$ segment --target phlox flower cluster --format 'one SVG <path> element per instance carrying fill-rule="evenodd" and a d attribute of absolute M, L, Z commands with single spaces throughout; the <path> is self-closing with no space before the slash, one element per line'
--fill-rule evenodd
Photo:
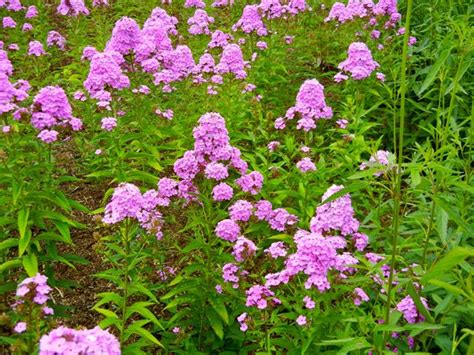
<path fill-rule="evenodd" d="M 47 37 L 47 46 L 50 47 L 56 45 L 59 49 L 64 50 L 65 50 L 66 39 L 58 32 L 56 31 L 49 31 Z"/>
<path fill-rule="evenodd" d="M 42 43 L 36 40 L 32 40 L 34 41 L 30 41 L 28 45 L 28 55 L 33 56 L 39 57 L 45 55 L 46 53 L 43 47 Z"/>
<path fill-rule="evenodd" d="M 240 330 L 244 332 L 248 330 L 248 324 L 247 324 L 250 320 L 247 313 L 245 312 L 243 313 L 237 317 L 237 321 L 239 322 L 240 326 Z"/>
<path fill-rule="evenodd" d="M 31 107 L 31 124 L 35 129 L 42 130 L 37 137 L 46 143 L 51 143 L 57 140 L 58 132 L 54 129 L 70 127 L 74 131 L 82 130 L 82 121 L 78 118 L 73 117 L 72 112 L 72 108 L 64 91 L 60 86 L 48 86 L 41 89 L 39 93 L 34 98 Z"/>
<path fill-rule="evenodd" d="M 287 248 L 283 242 L 275 242 L 271 244 L 269 248 L 264 250 L 264 252 L 269 254 L 271 257 L 275 259 L 279 257 L 285 257 L 287 254 Z"/>
<path fill-rule="evenodd" d="M 214 23 L 214 18 L 208 15 L 206 11 L 201 9 L 197 9 L 192 17 L 189 18 L 187 22 L 189 26 L 189 33 L 192 35 L 206 34 L 208 35 L 211 33 L 209 29 L 210 24 Z"/>
<path fill-rule="evenodd" d="M 62 15 L 75 16 L 77 16 L 81 14 L 88 15 L 89 15 L 89 11 L 85 5 L 84 0 L 62 0 L 57 8 L 57 12 Z"/>
<path fill-rule="evenodd" d="M 30 87 L 27 81 L 19 81 L 15 84 L 11 84 L 9 76 L 12 74 L 13 68 L 9 60 L 6 52 L 0 49 L 0 115 L 17 109 L 16 103 L 20 102 L 24 100 L 28 97 L 27 91 L 28 91 Z"/>
<path fill-rule="evenodd" d="M 29 23 L 24 23 L 22 27 L 22 31 L 25 32 L 31 31 L 33 28 L 33 26 Z"/>
<path fill-rule="evenodd" d="M 282 242 L 273 243 L 265 252 L 273 258 L 284 258 L 284 266 L 282 270 L 265 276 L 266 281 L 265 285 L 255 285 L 246 291 L 247 297 L 247 306 L 253 306 L 262 309 L 266 308 L 270 299 L 275 306 L 280 303 L 271 289 L 281 284 L 287 284 L 296 275 L 301 273 L 307 276 L 305 288 L 309 289 L 316 287 L 320 292 L 324 292 L 331 288 L 330 279 L 332 274 L 342 279 L 346 278 L 356 270 L 352 267 L 359 262 L 351 253 L 345 250 L 348 244 L 345 238 L 349 234 L 363 234 L 358 232 L 359 223 L 354 217 L 349 195 L 345 195 L 317 209 L 316 215 L 311 222 L 311 231 L 298 230 L 294 237 L 296 248 L 294 253 L 289 254 L 286 245 Z M 259 220 L 271 220 L 279 210 L 272 211 L 271 203 L 264 201 L 257 202 L 254 207 L 246 201 L 242 200 L 236 202 L 229 208 L 230 218 L 219 223 L 216 229 L 217 236 L 235 243 L 240 247 L 239 240 L 244 240 L 240 233 L 239 223 L 250 221 L 252 210 Z M 231 263 L 233 272 L 229 274 L 230 266 L 226 267 L 223 277 L 224 281 L 238 284 L 240 278 L 235 274 L 241 269 L 236 265 Z M 316 303 L 308 296 L 303 300 L 307 309 L 313 309 Z M 323 200 L 340 190 L 343 186 L 333 186 L 326 193 Z M 369 301 L 360 290 L 354 290 L 355 295 L 362 301 Z M 248 249 L 252 255 L 256 252 L 257 248 L 253 243 Z M 236 262 L 245 262 L 245 258 L 236 258 Z M 236 253 L 236 246 L 234 246 L 234 258 Z M 300 321 L 302 326 L 307 322 Z M 335 217 L 336 222 L 332 222 Z M 349 223 L 349 227 L 344 224 Z M 343 236 L 338 236 L 339 232 Z"/>
<path fill-rule="evenodd" d="M 359 221 L 354 216 L 351 199 L 349 194 L 346 194 L 328 203 L 323 204 L 316 209 L 316 215 L 311 219 L 310 226 L 310 230 L 315 233 L 322 233 L 320 234 L 331 233 L 334 231 L 340 231 L 341 235 L 345 236 L 353 234 L 357 232 L 359 227 Z M 343 185 L 332 185 L 322 197 L 322 201 L 324 201 L 334 194 L 343 189 Z"/>
<path fill-rule="evenodd" d="M 276 273 L 266 275 L 266 286 L 271 287 L 288 283 L 292 277 L 300 273 L 304 273 L 308 277 L 305 283 L 305 288 L 309 289 L 314 286 L 321 292 L 324 292 L 330 288 L 329 273 L 333 270 L 340 273 L 340 277 L 344 278 L 348 276 L 343 273 L 352 271 L 350 265 L 358 263 L 358 260 L 348 253 L 339 254 L 337 250 L 342 249 L 346 246 L 345 240 L 339 237 L 325 237 L 317 233 L 299 230 L 294 237 L 297 249 L 295 253 L 289 255 L 286 260 L 284 269 Z"/>
<path fill-rule="evenodd" d="M 355 17 L 362 18 L 367 17 L 371 12 L 374 6 L 373 0 L 349 0 L 347 6 L 340 2 L 336 2 L 332 7 L 329 14 L 325 19 L 325 22 L 327 22 L 335 20 L 341 23 L 352 21 Z"/>
<path fill-rule="evenodd" d="M 287 10 L 290 14 L 295 15 L 301 12 L 303 12 L 307 10 L 308 8 L 305 0 L 289 0 L 288 2 L 287 9 L 289 10 Z"/>
<path fill-rule="evenodd" d="M 422 315 L 418 310 L 412 298 L 409 295 L 404 298 L 396 305 L 396 310 L 404 314 L 402 315 L 408 323 L 412 323 L 423 322 L 425 318 Z M 423 305 L 428 310 L 428 305 L 426 299 L 420 298 Z"/>
<path fill-rule="evenodd" d="M 232 263 L 228 263 L 223 266 L 222 271 L 223 280 L 226 282 L 232 283 L 232 287 L 235 289 L 239 288 L 239 284 L 240 278 L 245 276 L 249 273 L 245 271 L 243 271 L 236 265 Z"/>
<path fill-rule="evenodd" d="M 202 173 L 207 178 L 212 180 L 221 181 L 230 175 L 229 168 L 241 175 L 240 179 L 236 179 L 236 183 L 240 186 L 242 190 L 257 193 L 260 189 L 264 178 L 257 172 L 251 172 L 247 175 L 247 163 L 240 158 L 240 151 L 236 148 L 231 146 L 230 141 L 223 117 L 216 113 L 207 113 L 200 118 L 198 126 L 194 128 L 193 135 L 195 140 L 194 145 L 194 149 L 186 152 L 183 157 L 177 160 L 174 165 L 174 170 L 177 176 L 193 187 L 193 181 L 198 174 Z M 233 196 L 232 189 L 228 184 L 221 183 L 213 188 L 213 195 L 216 200 L 220 201 L 227 197 L 230 199 Z"/>
<path fill-rule="evenodd" d="M 244 61 L 242 51 L 239 45 L 235 44 L 227 44 L 223 49 L 222 55 L 219 64 L 215 67 L 215 72 L 219 74 L 223 74 L 230 73 L 234 74 L 237 79 L 244 79 L 247 77 L 247 73 L 245 70 L 247 63 Z"/>
<path fill-rule="evenodd" d="M 275 293 L 268 288 L 264 286 L 260 285 L 254 285 L 246 291 L 246 307 L 250 307 L 254 306 L 261 310 L 267 308 L 269 300 L 273 304 L 277 305 L 282 303 L 278 298 L 274 297 Z"/>
<path fill-rule="evenodd" d="M 138 221 L 142 227 L 149 233 L 155 235 L 157 239 L 161 239 L 163 234 L 161 230 L 162 226 L 162 214 L 156 209 L 160 206 L 168 206 L 170 197 L 178 193 L 177 187 L 177 183 L 170 179 L 172 181 L 163 181 L 161 180 L 158 185 L 158 190 L 150 190 L 142 194 L 137 186 L 129 183 L 122 183 L 115 189 L 111 199 L 105 208 L 105 212 L 102 221 L 107 224 L 116 224 L 128 218 Z"/>
<path fill-rule="evenodd" d="M 312 161 L 310 158 L 306 157 L 297 162 L 296 166 L 302 173 L 306 173 L 310 171 L 314 171 L 316 170 L 316 166 Z"/>
<path fill-rule="evenodd" d="M 155 66 L 159 66 L 161 59 L 161 55 L 163 51 L 168 51 L 173 50 L 171 40 L 169 37 L 170 26 L 174 26 L 159 18 L 151 16 L 144 23 L 143 28 L 135 46 L 135 60 L 140 63 L 144 70 L 152 72 L 157 70 L 148 70 L 147 67 L 150 67 L 150 63 L 156 63 Z"/>
<path fill-rule="evenodd" d="M 17 300 L 13 306 L 15 308 L 23 304 L 27 301 L 32 301 L 38 305 L 42 306 L 46 304 L 49 299 L 48 295 L 52 289 L 47 283 L 48 278 L 44 275 L 38 273 L 36 276 L 24 279 L 18 286 L 16 292 Z M 51 314 L 53 313 L 51 309 L 46 309 L 44 314 Z"/>
<path fill-rule="evenodd" d="M 385 16 L 389 18 L 384 25 L 385 28 L 395 27 L 395 25 L 401 20 L 401 15 L 397 10 L 397 0 L 381 0 L 376 3 L 372 0 L 349 0 L 345 6 L 344 3 L 338 2 L 334 3 L 328 15 L 325 19 L 325 22 L 334 21 L 341 23 L 352 21 L 356 18 L 365 18 L 370 17 L 368 24 L 373 26 L 377 24 L 377 17 L 381 17 Z"/>
<path fill-rule="evenodd" d="M 352 78 L 356 80 L 362 80 L 370 76 L 373 71 L 380 66 L 373 58 L 370 50 L 365 43 L 361 42 L 354 42 L 349 46 L 348 53 L 348 58 L 342 62 L 338 65 L 338 69 L 350 73 Z"/>
<path fill-rule="evenodd" d="M 228 44 L 229 44 L 229 41 L 233 40 L 233 36 L 224 32 L 220 30 L 217 30 L 211 33 L 211 40 L 208 45 L 209 48 L 214 48 L 218 47 L 223 48 Z"/>
<path fill-rule="evenodd" d="M 258 6 L 262 13 L 264 17 L 269 19 L 280 18 L 283 14 L 287 12 L 287 10 L 286 6 L 282 5 L 279 0 L 261 0 L 260 4 Z"/>
<path fill-rule="evenodd" d="M 395 159 L 394 155 L 388 151 L 378 150 L 375 154 L 371 156 L 368 162 L 363 162 L 360 166 L 360 171 L 368 168 L 376 167 L 385 166 L 389 169 L 395 165 L 394 161 Z M 374 173 L 374 176 L 380 176 L 384 173 L 385 169 Z"/>
<path fill-rule="evenodd" d="M 38 14 L 39 14 L 36 6 L 32 5 L 28 7 L 26 12 L 25 14 L 25 18 L 28 19 L 34 18 L 38 16 Z"/>
<path fill-rule="evenodd" d="M 93 6 L 95 7 L 104 6 L 108 6 L 109 4 L 108 5 L 108 0 L 93 0 L 92 3 Z"/>
<path fill-rule="evenodd" d="M 5 7 L 6 7 L 7 10 L 12 11 L 19 11 L 23 9 L 23 5 L 22 5 L 20 0 L 4 0 L 0 1 L 0 8 Z"/>
<path fill-rule="evenodd" d="M 359 288 L 355 288 L 354 290 L 353 301 L 356 306 L 361 306 L 359 305 L 363 302 L 368 302 L 370 299 L 363 289 Z"/>
<path fill-rule="evenodd" d="M 243 262 L 248 258 L 250 258 L 254 256 L 257 250 L 257 248 L 255 244 L 250 240 L 242 236 L 241 236 L 239 237 L 238 237 L 233 247 L 233 250 L 232 254 L 237 262 Z"/>
<path fill-rule="evenodd" d="M 16 28 L 17 25 L 15 21 L 11 17 L 7 16 L 2 18 L 2 26 L 4 29 L 9 28 Z"/>
<path fill-rule="evenodd" d="M 234 2 L 234 0 L 215 0 L 211 6 L 221 8 L 219 7 L 233 6 Z"/>
<path fill-rule="evenodd" d="M 98 326 L 92 329 L 82 329 L 78 330 L 72 329 L 62 326 L 60 326 L 49 333 L 41 337 L 39 347 L 39 355 L 46 355 L 71 354 L 81 354 L 85 355 L 102 354 L 117 355 L 121 354 L 120 344 L 116 337 L 107 331 L 100 328 Z"/>
<path fill-rule="evenodd" d="M 300 117 L 297 123 L 297 129 L 301 129 L 305 131 L 309 131 L 316 128 L 316 121 L 320 119 L 330 119 L 333 115 L 332 108 L 326 105 L 324 93 L 324 88 L 315 78 L 304 82 L 299 91 L 296 98 L 296 104 L 287 110 L 285 117 L 278 118 L 275 122 L 275 129 L 284 129 L 286 126 L 286 122 L 293 119 L 297 116 Z"/>
<path fill-rule="evenodd" d="M 180 81 L 188 77 L 192 72 L 195 66 L 195 64 L 192 53 L 189 47 L 185 45 L 178 45 L 174 50 L 163 52 L 163 70 L 159 71 L 154 74 L 154 82 L 156 86 L 164 83 L 163 92 L 170 92 L 174 89 L 169 85 L 176 81 Z"/>
<path fill-rule="evenodd" d="M 232 30 L 236 32 L 239 28 L 243 32 L 248 34 L 254 32 L 259 36 L 266 36 L 268 33 L 267 29 L 264 24 L 260 14 L 259 7 L 256 5 L 246 5 L 244 9 L 241 17 L 236 24 L 233 25 Z"/>
<path fill-rule="evenodd" d="M 117 122 L 116 118 L 112 117 L 106 117 L 101 120 L 101 128 L 107 131 L 111 131 L 117 126 Z"/>
<path fill-rule="evenodd" d="M 49 294 L 52 289 L 47 283 L 48 278 L 44 275 L 38 273 L 38 274 L 33 277 L 24 279 L 17 287 L 16 294 L 16 300 L 12 307 L 16 313 L 26 317 L 30 315 L 31 309 L 30 305 L 33 305 L 41 308 L 41 315 L 46 316 L 54 314 L 54 310 L 46 305 L 49 299 Z M 27 330 L 29 325 L 25 322 L 20 321 L 15 326 L 14 332 L 21 333 Z M 35 327 L 32 324 L 31 327 Z"/>
<path fill-rule="evenodd" d="M 104 96 L 104 91 L 112 89 L 121 90 L 130 86 L 130 80 L 122 71 L 120 66 L 124 60 L 120 53 L 113 51 L 106 51 L 102 53 L 97 52 L 92 57 L 88 76 L 84 82 L 84 86 L 91 96 L 100 100 L 108 102 L 112 99 L 108 95 Z"/>
<path fill-rule="evenodd" d="M 205 2 L 201 0 L 186 0 L 184 6 L 186 8 L 193 8 L 191 7 L 200 8 L 205 8 L 206 6 Z"/>
<path fill-rule="evenodd" d="M 108 51 L 114 51 L 126 56 L 128 54 L 133 53 L 139 41 L 140 35 L 140 29 L 136 21 L 128 17 L 121 17 L 115 24 L 110 40 L 107 42 L 105 50 Z"/>

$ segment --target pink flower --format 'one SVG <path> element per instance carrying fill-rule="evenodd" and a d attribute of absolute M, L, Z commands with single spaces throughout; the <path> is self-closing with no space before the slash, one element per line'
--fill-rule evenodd
<path fill-rule="evenodd" d="M 344 129 L 346 128 L 349 122 L 347 121 L 349 120 L 343 119 L 339 119 L 341 120 L 337 120 L 336 123 L 339 128 Z"/>
<path fill-rule="evenodd" d="M 112 117 L 106 117 L 101 120 L 101 128 L 107 131 L 111 131 L 117 126 L 117 122 L 116 118 Z"/>
<path fill-rule="evenodd" d="M 30 42 L 29 43 L 28 55 L 33 55 L 37 57 L 41 56 L 46 54 L 42 45 L 41 42 L 35 40 Z"/>
<path fill-rule="evenodd" d="M 298 325 L 303 326 L 307 324 L 307 318 L 303 315 L 301 315 L 297 317 L 296 322 Z"/>
<path fill-rule="evenodd" d="M 276 141 L 270 141 L 272 142 L 268 143 L 267 148 L 270 152 L 274 152 L 280 145 L 280 142 Z"/>
<path fill-rule="evenodd" d="M 365 43 L 359 42 L 354 42 L 349 46 L 348 53 L 348 58 L 344 61 L 339 64 L 338 67 L 340 69 L 350 73 L 352 78 L 356 80 L 362 80 L 370 76 L 373 71 L 380 66 L 372 57 L 371 52 Z"/>
<path fill-rule="evenodd" d="M 238 224 L 234 221 L 229 219 L 227 219 L 220 221 L 217 225 L 215 231 L 216 235 L 220 238 L 231 242 L 235 242 L 239 236 L 240 234 L 240 228 Z"/>
<path fill-rule="evenodd" d="M 225 183 L 220 183 L 213 188 L 212 193 L 213 199 L 216 201 L 226 201 L 230 200 L 233 196 L 233 191 L 232 187 Z"/>
<path fill-rule="evenodd" d="M 315 307 L 315 302 L 310 298 L 312 297 L 306 296 L 305 296 L 303 300 L 304 304 L 305 302 L 305 307 L 309 309 L 314 309 Z"/>
<path fill-rule="evenodd" d="M 306 157 L 305 157 L 296 164 L 297 168 L 302 172 L 305 173 L 310 171 L 314 171 L 316 170 L 316 166 L 315 165 L 311 160 L 310 158 Z"/>
<path fill-rule="evenodd" d="M 40 132 L 37 137 L 47 144 L 57 141 L 58 132 L 54 130 L 47 130 L 45 129 Z"/>
<path fill-rule="evenodd" d="M 20 334 L 21 333 L 25 332 L 27 328 L 27 326 L 26 322 L 19 322 L 15 325 L 14 330 L 15 332 Z"/>
<path fill-rule="evenodd" d="M 363 300 L 364 303 L 370 300 L 369 296 L 365 293 L 363 289 L 359 288 L 355 288 L 354 291 L 354 301 L 353 301 L 356 306 L 359 306 Z"/>

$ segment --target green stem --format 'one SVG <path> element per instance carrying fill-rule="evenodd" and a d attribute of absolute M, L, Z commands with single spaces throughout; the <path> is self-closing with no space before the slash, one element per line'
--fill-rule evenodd
<path fill-rule="evenodd" d="M 434 200 L 432 202 L 432 206 L 430 216 L 428 227 L 425 238 L 423 254 L 421 264 L 422 268 L 425 269 L 426 258 L 428 249 L 429 239 L 432 229 L 434 219 L 435 209 L 436 204 Z"/>
<path fill-rule="evenodd" d="M 407 12 L 405 25 L 406 31 L 404 36 L 403 53 L 401 68 L 401 83 L 400 94 L 401 98 L 400 105 L 400 118 L 398 130 L 399 130 L 398 155 L 398 164 L 395 177 L 396 178 L 394 196 L 394 211 L 392 243 L 392 252 L 390 264 L 390 270 L 388 282 L 387 300 L 385 314 L 385 323 L 388 324 L 390 316 L 393 284 L 397 254 L 397 246 L 400 223 L 401 183 L 402 177 L 403 150 L 404 142 L 405 109 L 407 85 L 406 79 L 407 73 L 408 42 L 410 31 L 410 24 L 413 0 L 408 0 L 407 7 Z M 388 339 L 389 333 L 387 331 L 384 338 Z"/>
<path fill-rule="evenodd" d="M 122 349 L 124 340 L 125 329 L 127 318 L 126 314 L 127 312 L 128 295 L 129 277 L 129 260 L 130 248 L 129 227 L 130 221 L 127 219 L 125 223 L 125 229 L 122 235 L 122 243 L 125 250 L 125 254 L 124 283 L 124 293 L 122 307 L 122 316 L 120 334 L 120 345 Z"/>

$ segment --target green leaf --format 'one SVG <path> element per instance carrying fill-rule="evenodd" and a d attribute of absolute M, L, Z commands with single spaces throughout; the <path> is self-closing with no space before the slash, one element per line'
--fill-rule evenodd
<path fill-rule="evenodd" d="M 2 264 L 0 264 L 0 273 L 1 273 L 12 268 L 19 267 L 21 267 L 22 263 L 22 260 L 18 258 L 19 259 L 10 260 Z"/>
<path fill-rule="evenodd" d="M 134 290 L 145 295 L 146 295 L 155 302 L 158 303 L 158 301 L 155 295 L 149 290 L 139 283 L 135 283 L 131 286 L 131 290 Z"/>
<path fill-rule="evenodd" d="M 147 339 L 157 345 L 163 348 L 164 348 L 163 344 L 154 336 L 148 331 L 140 327 L 138 327 L 133 329 L 133 332 Z"/>
<path fill-rule="evenodd" d="M 10 238 L 5 240 L 1 242 L 0 243 L 0 250 L 7 249 L 9 249 L 18 245 L 18 240 L 14 238 Z"/>
<path fill-rule="evenodd" d="M 38 272 L 38 261 L 36 255 L 37 254 L 31 253 L 30 254 L 24 255 L 22 259 L 23 266 L 27 273 L 29 277 L 34 277 Z"/>
<path fill-rule="evenodd" d="M 444 275 L 455 266 L 460 264 L 468 257 L 474 256 L 474 249 L 465 247 L 455 247 L 444 257 L 430 268 L 430 270 L 422 277 L 421 282 L 426 283 L 430 280 L 437 277 L 437 276 Z"/>
<path fill-rule="evenodd" d="M 183 279 L 184 278 L 180 275 L 179 275 L 171 281 L 168 286 L 174 286 L 181 282 Z"/>
<path fill-rule="evenodd" d="M 94 306 L 94 308 L 100 307 L 101 305 L 106 304 L 112 302 L 116 305 L 120 307 L 122 307 L 123 302 L 123 298 L 118 294 L 114 292 L 103 292 L 96 295 L 101 298 Z"/>
<path fill-rule="evenodd" d="M 25 240 L 27 236 L 26 233 L 29 215 L 30 212 L 29 209 L 21 209 L 18 213 L 17 219 L 19 235 L 20 235 L 20 241 L 19 256 L 21 256 L 24 252 L 29 243 L 29 240 Z M 31 238 L 31 232 L 29 237 Z"/>
<path fill-rule="evenodd" d="M 229 316 L 226 308 L 224 302 L 220 299 L 213 298 L 209 298 L 209 301 L 211 305 L 216 312 L 227 325 L 229 324 Z"/>
<path fill-rule="evenodd" d="M 22 238 L 21 237 L 18 244 L 19 246 L 18 252 L 19 250 L 19 256 L 21 257 L 24 253 L 28 247 L 31 241 L 31 239 L 32 233 L 30 229 L 27 229 L 26 233 L 24 234 Z"/>
<path fill-rule="evenodd" d="M 94 307 L 93 309 L 100 313 L 108 318 L 112 318 L 119 319 L 118 315 L 114 312 L 110 310 L 99 307 Z"/>
<path fill-rule="evenodd" d="M 427 282 L 433 285 L 438 286 L 446 290 L 450 293 L 456 296 L 462 295 L 467 298 L 469 298 L 469 296 L 460 288 L 456 286 L 450 284 L 444 281 L 435 279 L 432 279 Z"/>
<path fill-rule="evenodd" d="M 206 315 L 216 335 L 222 340 L 224 336 L 223 326 L 222 322 L 220 318 L 212 309 L 208 309 L 206 313 Z"/>
<path fill-rule="evenodd" d="M 63 237 L 64 238 L 64 242 L 68 244 L 73 244 L 70 233 L 70 229 L 68 224 L 60 221 L 54 221 L 55 226 L 56 226 L 60 233 Z"/>
<path fill-rule="evenodd" d="M 148 320 L 152 322 L 164 331 L 165 329 L 153 313 L 148 309 L 146 307 L 151 305 L 154 303 L 146 302 L 137 302 L 127 309 L 126 319 L 127 317 L 127 320 L 130 316 L 130 315 L 136 312 Z"/>
<path fill-rule="evenodd" d="M 438 59 L 434 65 L 432 67 L 425 80 L 419 90 L 417 94 L 419 96 L 427 89 L 429 88 L 436 78 L 437 75 L 439 71 L 448 57 L 452 49 L 452 47 L 446 49 L 439 54 Z"/>
<path fill-rule="evenodd" d="M 452 220 L 460 227 L 466 232 L 470 235 L 474 235 L 474 229 L 464 221 L 454 209 L 450 203 L 443 198 L 439 196 L 435 196 L 433 197 L 437 204 L 447 213 L 451 220 Z"/>

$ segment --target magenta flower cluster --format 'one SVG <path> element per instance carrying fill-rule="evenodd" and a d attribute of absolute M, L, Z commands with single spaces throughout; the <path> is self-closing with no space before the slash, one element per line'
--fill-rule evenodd
<path fill-rule="evenodd" d="M 412 298 L 408 295 L 399 302 L 396 306 L 396 310 L 402 313 L 404 318 L 408 323 L 412 323 L 423 322 L 425 318 L 422 315 L 418 310 Z M 426 299 L 420 298 L 423 305 L 428 310 L 428 305 Z"/>
<path fill-rule="evenodd" d="M 395 158 L 393 154 L 387 151 L 382 150 L 378 150 L 376 153 L 371 156 L 368 162 L 363 162 L 360 166 L 360 171 L 368 168 L 381 167 L 386 167 L 383 169 L 379 170 L 374 173 L 374 176 L 380 176 L 387 170 L 389 170 L 397 165 L 394 162 Z"/>
<path fill-rule="evenodd" d="M 260 14 L 259 7 L 256 5 L 246 5 L 244 9 L 241 17 L 236 24 L 233 25 L 232 30 L 236 32 L 239 28 L 243 32 L 248 34 L 254 32 L 259 36 L 266 36 L 268 33 L 267 29 L 264 24 Z"/>
<path fill-rule="evenodd" d="M 121 354 L 120 344 L 116 337 L 107 331 L 97 327 L 90 329 L 83 329 L 77 330 L 61 326 L 41 337 L 39 347 L 39 355 L 78 354 L 88 355 L 101 354 L 117 355 Z"/>
<path fill-rule="evenodd" d="M 89 15 L 89 11 L 85 5 L 84 0 L 62 0 L 57 8 L 57 12 L 62 15 L 75 16 L 77 16 L 81 14 L 85 15 Z"/>
<path fill-rule="evenodd" d="M 316 128 L 316 122 L 320 119 L 330 119 L 333 115 L 332 108 L 326 105 L 324 93 L 324 88 L 315 78 L 304 82 L 299 91 L 296 98 L 296 104 L 287 110 L 285 117 L 276 118 L 275 125 L 275 129 L 283 129 L 286 127 L 287 121 L 292 120 L 298 116 L 297 129 L 307 131 L 309 131 Z"/>
<path fill-rule="evenodd" d="M 31 123 L 34 128 L 41 131 L 38 136 L 43 141 L 46 143 L 51 143 L 57 140 L 57 129 L 70 127 L 74 131 L 78 131 L 82 129 L 82 121 L 78 118 L 73 117 L 72 112 L 72 108 L 64 91 L 60 86 L 48 86 L 41 89 L 39 93 L 34 98 L 31 107 Z"/>
<path fill-rule="evenodd" d="M 209 29 L 210 24 L 214 23 L 214 18 L 209 16 L 206 11 L 201 9 L 197 9 L 192 17 L 189 18 L 187 22 L 189 26 L 189 34 L 194 35 L 204 34 L 208 35 L 211 33 Z"/>
<path fill-rule="evenodd" d="M 342 62 L 338 65 L 338 69 L 350 73 L 352 78 L 356 80 L 361 80 L 365 79 L 370 76 L 372 72 L 380 66 L 373 58 L 370 50 L 365 43 L 359 42 L 354 42 L 349 46 L 348 53 L 348 58 Z M 335 79 L 337 82 L 338 80 L 336 77 Z M 338 78 L 341 78 L 340 74 Z"/>
<path fill-rule="evenodd" d="M 158 190 L 149 190 L 142 194 L 137 186 L 129 183 L 122 183 L 115 189 L 111 199 L 105 208 L 105 212 L 102 221 L 107 224 L 116 224 L 128 218 L 138 221 L 142 227 L 149 233 L 156 236 L 157 239 L 161 239 L 163 234 L 161 230 L 162 226 L 162 214 L 156 209 L 160 206 L 167 206 L 169 203 L 169 198 L 178 194 L 177 183 L 170 179 L 165 181 L 162 179 L 158 184 Z"/>
<path fill-rule="evenodd" d="M 41 315 L 46 316 L 54 314 L 54 310 L 46 305 L 49 299 L 49 294 L 52 289 L 47 283 L 48 278 L 44 275 L 38 273 L 36 276 L 24 279 L 17 287 L 16 294 L 16 300 L 12 307 L 18 314 L 22 314 L 24 316 L 28 316 L 27 312 L 31 312 L 31 304 L 41 307 Z M 28 323 L 21 321 L 15 325 L 14 329 L 16 333 L 22 333 L 28 329 Z"/>
<path fill-rule="evenodd" d="M 10 82 L 10 77 L 13 72 L 13 67 L 9 59 L 7 54 L 4 50 L 0 49 L 0 116 L 4 113 L 10 112 L 18 108 L 17 103 L 25 100 L 28 96 L 27 92 L 30 88 L 29 83 L 23 80 L 20 80 L 15 83 Z M 18 114 L 13 117 L 19 120 L 20 116 Z"/>

